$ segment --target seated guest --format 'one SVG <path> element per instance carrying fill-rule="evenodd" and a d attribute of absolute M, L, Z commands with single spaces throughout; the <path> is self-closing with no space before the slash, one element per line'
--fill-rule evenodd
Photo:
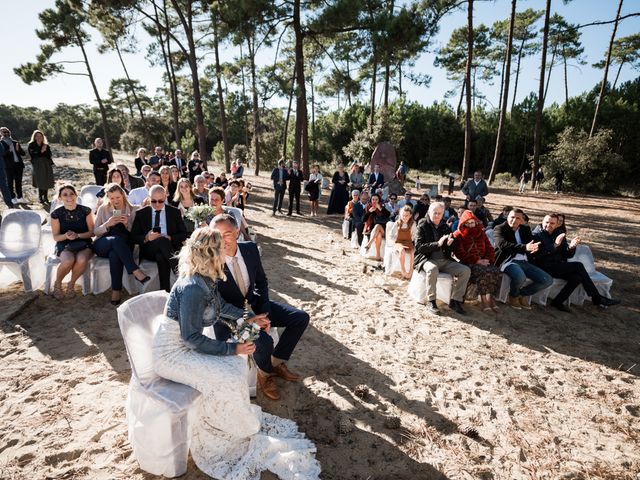
<path fill-rule="evenodd" d="M 403 199 L 398 202 L 398 208 L 401 209 L 406 205 L 410 205 L 412 208 L 414 207 L 416 202 L 413 201 L 411 192 L 407 191 L 404 194 L 404 195 Z"/>
<path fill-rule="evenodd" d="M 493 228 L 494 228 L 506 222 L 508 214 L 514 208 L 510 206 L 504 206 L 500 214 L 496 217 L 492 224 Z"/>
<path fill-rule="evenodd" d="M 395 221 L 397 216 L 400 209 L 397 200 L 397 195 L 394 193 L 390 193 L 387 201 L 384 206 L 390 213 L 390 220 Z"/>
<path fill-rule="evenodd" d="M 417 228 L 412 215 L 412 209 L 410 205 L 405 205 L 399 212 L 397 221 L 395 221 L 389 234 L 389 238 L 394 244 L 394 250 L 398 252 L 400 257 L 400 264 L 402 277 L 406 279 L 410 279 L 413 273 L 414 251 L 413 239 L 415 236 Z"/>
<path fill-rule="evenodd" d="M 200 197 L 206 202 L 208 202 L 209 194 L 209 189 L 207 186 L 206 178 L 202 175 L 197 175 L 194 179 L 194 183 L 193 192 L 196 197 Z"/>
<path fill-rule="evenodd" d="M 363 191 L 360 195 L 359 201 L 353 204 L 351 216 L 351 224 L 352 230 L 356 232 L 358 245 L 359 246 L 361 245 L 363 240 L 364 220 L 365 211 L 369 201 L 369 194 L 367 191 Z"/>
<path fill-rule="evenodd" d="M 434 203 L 428 206 L 427 216 L 418 223 L 417 232 L 415 239 L 415 249 L 414 268 L 419 272 L 424 271 L 426 275 L 428 311 L 437 316 L 440 312 L 436 303 L 436 293 L 437 279 L 440 271 L 450 274 L 453 278 L 452 292 L 449 307 L 459 314 L 465 314 L 462 304 L 470 275 L 470 268 L 453 260 L 452 255 L 455 248 L 455 240 L 451 233 L 450 228 L 443 219 L 444 213 L 444 203 Z"/>
<path fill-rule="evenodd" d="M 244 179 L 240 179 L 238 180 L 239 186 L 239 191 L 242 198 L 243 211 L 245 206 L 247 205 L 249 196 L 252 189 L 252 184 L 248 182 L 247 181 L 246 183 Z"/>
<path fill-rule="evenodd" d="M 232 210 L 224 204 L 225 192 L 221 187 L 214 187 L 209 190 L 209 195 L 208 200 L 209 206 L 213 207 L 214 211 L 207 221 L 208 224 L 213 217 L 227 213 L 227 214 L 231 214 Z M 234 215 L 236 222 L 244 240 L 250 240 L 248 232 L 248 224 L 243 215 L 237 216 Z"/>
<path fill-rule="evenodd" d="M 146 204 L 148 200 L 149 196 L 149 191 L 152 186 L 160 184 L 161 178 L 159 172 L 151 172 L 146 179 L 145 186 L 135 189 L 130 192 L 128 196 L 128 200 L 131 204 L 139 206 Z"/>
<path fill-rule="evenodd" d="M 117 184 L 112 183 L 105 186 L 106 198 L 103 204 L 98 208 L 93 232 L 96 238 L 93 248 L 97 256 L 109 259 L 111 279 L 111 304 L 118 305 L 121 301 L 123 269 L 126 268 L 127 272 L 143 284 L 147 282 L 149 278 L 136 263 L 133 257 L 133 240 L 131 236 L 131 230 L 138 207 L 132 205 L 128 202 L 125 191 Z"/>
<path fill-rule="evenodd" d="M 449 225 L 452 232 L 458 231 L 460 219 L 464 212 L 468 211 L 466 210 L 468 209 L 463 206 L 462 206 L 458 208 L 456 216 L 448 217 L 450 218 L 446 221 Z"/>
<path fill-rule="evenodd" d="M 195 195 L 194 195 L 191 183 L 185 178 L 178 179 L 176 191 L 173 199 L 169 200 L 169 204 L 174 207 L 178 208 L 183 218 L 189 236 L 194 231 L 195 225 L 193 221 L 186 217 L 187 212 L 193 207 L 197 205 L 204 205 L 207 203 L 203 199 Z"/>
<path fill-rule="evenodd" d="M 444 219 L 448 222 L 451 217 L 457 217 L 457 213 L 455 209 L 451 206 L 452 201 L 450 197 L 445 197 L 444 196 L 443 201 L 445 207 L 444 214 Z"/>
<path fill-rule="evenodd" d="M 493 218 L 490 212 L 484 205 L 484 198 L 479 196 L 476 200 L 476 204 L 477 204 L 476 208 L 472 210 L 474 214 L 482 223 L 485 228 L 492 222 L 493 222 Z"/>
<path fill-rule="evenodd" d="M 581 243 L 580 237 L 575 237 L 569 244 L 566 239 L 566 233 L 556 234 L 558 223 L 558 217 L 555 213 L 545 216 L 541 224 L 537 226 L 533 233 L 534 240 L 540 242 L 540 246 L 532 262 L 553 277 L 566 280 L 566 284 L 550 304 L 559 310 L 566 312 L 570 311 L 565 302 L 579 285 L 582 285 L 594 305 L 604 308 L 621 303 L 620 301 L 601 296 L 585 268 L 581 262 L 568 262 L 567 259 L 574 256 L 577 245 Z"/>
<path fill-rule="evenodd" d="M 177 261 L 174 255 L 180 250 L 184 241 L 188 236 L 185 225 L 179 210 L 166 204 L 166 193 L 162 185 L 155 185 L 150 188 L 150 205 L 141 209 L 136 213 L 131 232 L 133 241 L 140 246 L 140 256 L 145 259 L 156 262 L 158 267 L 160 287 L 166 291 L 170 291 L 170 276 L 172 269 L 175 273 Z"/>
<path fill-rule="evenodd" d="M 468 284 L 475 284 L 481 299 L 482 307 L 484 311 L 498 310 L 494 300 L 501 282 L 502 276 L 500 269 L 493 265 L 495 259 L 494 250 L 487 237 L 480 221 L 471 211 L 467 210 L 462 215 L 458 229 L 452 234 L 456 240 L 454 252 L 459 261 L 469 267 L 471 272 Z"/>
<path fill-rule="evenodd" d="M 176 184 L 173 180 L 171 176 L 170 166 L 169 168 L 167 165 L 160 167 L 159 172 L 161 177 L 161 181 L 160 185 L 164 188 L 168 198 L 172 198 L 175 194 L 176 188 Z"/>
<path fill-rule="evenodd" d="M 369 235 L 369 240 L 366 246 L 367 251 L 373 245 L 375 244 L 376 252 L 374 259 L 379 261 L 382 260 L 381 251 L 381 243 L 384 238 L 386 225 L 390 215 L 388 210 L 382 205 L 382 201 L 379 194 L 372 194 L 370 202 L 365 209 L 364 218 L 364 233 Z"/>
<path fill-rule="evenodd" d="M 120 186 L 127 194 L 129 192 L 125 187 L 123 176 L 121 172 L 118 168 L 113 168 L 108 171 L 107 176 L 107 184 L 116 184 Z M 105 195 L 105 191 L 106 183 L 101 190 L 95 195 L 99 199 L 98 206 L 102 204 L 102 199 Z"/>
<path fill-rule="evenodd" d="M 127 166 L 121 163 L 116 165 L 116 167 L 120 172 L 122 176 L 124 184 L 124 188 L 125 192 L 129 192 L 134 189 L 144 186 L 145 180 L 137 177 L 131 177 L 129 174 L 129 170 Z"/>
<path fill-rule="evenodd" d="M 427 215 L 430 203 L 430 198 L 428 193 L 423 193 L 416 203 L 413 210 L 413 214 L 414 220 L 417 223 Z"/>
<path fill-rule="evenodd" d="M 225 271 L 226 279 L 218 281 L 218 289 L 222 300 L 242 309 L 246 299 L 254 313 L 268 315 L 267 331 L 262 331 L 255 343 L 256 349 L 253 357 L 258 367 L 258 385 L 266 397 L 272 400 L 280 400 L 280 394 L 274 376 L 290 381 L 299 381 L 301 376 L 289 370 L 286 364 L 309 323 L 309 315 L 305 312 L 284 304 L 270 300 L 267 280 L 256 244 L 252 242 L 238 243 L 239 230 L 234 217 L 230 215 L 218 215 L 212 221 L 211 226 L 222 235 L 226 257 Z M 223 341 L 230 336 L 229 328 L 220 321 L 214 324 L 216 338 Z M 268 332 L 268 328 L 285 327 L 275 348 Z"/>
<path fill-rule="evenodd" d="M 536 242 L 533 238 L 530 227 L 524 224 L 525 220 L 525 213 L 520 209 L 512 209 L 508 214 L 506 222 L 494 228 L 494 236 L 496 259 L 495 264 L 503 272 L 509 276 L 511 281 L 510 286 L 509 304 L 515 309 L 531 309 L 527 297 L 547 288 L 552 284 L 553 280 L 551 276 L 533 264 L 529 262 L 529 258 L 537 253 L 541 242 Z M 531 280 L 531 284 L 524 286 L 527 278 Z"/>
<path fill-rule="evenodd" d="M 205 170 L 202 174 L 206 181 L 207 188 L 211 188 L 216 186 L 215 184 L 214 177 L 211 173 Z"/>
<path fill-rule="evenodd" d="M 560 213 L 557 214 L 558 220 L 558 225 L 554 231 L 554 235 L 558 235 L 562 233 L 566 234 L 567 233 L 566 220 L 565 215 Z"/>
<path fill-rule="evenodd" d="M 353 208 L 354 204 L 359 203 L 360 199 L 360 192 L 354 189 L 351 193 L 352 198 L 345 207 L 345 211 L 344 220 L 347 220 L 349 222 L 348 237 L 350 240 L 353 230 L 353 220 L 352 222 Z"/>
<path fill-rule="evenodd" d="M 51 225 L 53 238 L 56 242 L 55 253 L 60 260 L 55 279 L 53 295 L 57 300 L 73 297 L 75 293 L 74 289 L 76 281 L 83 275 L 93 254 L 91 247 L 94 224 L 94 218 L 91 208 L 77 203 L 78 195 L 73 185 L 64 185 L 58 189 L 58 200 L 63 204 L 51 213 Z M 67 286 L 66 294 L 62 289 L 62 281 L 70 271 L 71 279 Z"/>
<path fill-rule="evenodd" d="M 221 187 L 225 189 L 229 186 L 229 182 L 226 176 L 226 172 L 221 172 L 219 176 L 215 178 L 214 183 L 215 186 Z"/>
<path fill-rule="evenodd" d="M 176 165 L 172 165 L 168 168 L 170 168 L 171 181 L 177 184 L 178 180 L 181 178 L 180 171 Z"/>
<path fill-rule="evenodd" d="M 239 208 L 244 209 L 243 199 L 240 193 L 240 183 L 236 180 L 232 180 L 229 185 L 225 191 L 225 203 L 227 206 Z"/>
<path fill-rule="evenodd" d="M 141 174 L 141 170 L 143 166 L 148 164 L 147 161 L 146 156 L 147 152 L 145 148 L 139 148 L 137 152 L 137 156 L 134 160 L 134 164 L 136 169 L 136 176 L 140 176 Z"/>
<path fill-rule="evenodd" d="M 138 178 L 140 178 L 143 182 L 143 186 L 148 176 L 153 170 L 149 165 L 146 164 L 141 167 L 141 172 Z M 140 187 L 136 187 L 134 188 L 138 188 Z"/>
<path fill-rule="evenodd" d="M 203 167 L 203 162 L 200 158 L 199 151 L 195 151 L 191 153 L 191 157 L 187 165 L 188 170 L 189 174 L 189 180 L 193 183 L 195 183 L 195 177 L 202 174 L 204 170 Z"/>

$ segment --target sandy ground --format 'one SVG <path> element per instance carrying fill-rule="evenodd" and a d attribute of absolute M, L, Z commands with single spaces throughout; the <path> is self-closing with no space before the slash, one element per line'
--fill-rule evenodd
<path fill-rule="evenodd" d="M 489 208 L 496 213 L 503 204 L 524 206 L 536 223 L 549 210 L 566 212 L 571 235 L 580 234 L 595 252 L 598 269 L 614 279 L 613 296 L 623 299 L 623 305 L 603 312 L 586 303 L 567 314 L 536 306 L 531 312 L 517 312 L 503 305 L 497 315 L 489 315 L 470 305 L 466 316 L 453 315 L 443 306 L 444 315 L 436 319 L 406 296 L 406 282 L 373 269 L 375 263 L 361 259 L 341 237 L 339 217 L 270 217 L 271 190 L 265 173 L 259 177 L 247 176 L 256 186 L 247 217 L 258 233 L 273 297 L 309 311 L 312 321 L 290 364 L 305 377 L 301 383 L 280 383 L 284 399 L 275 403 L 258 396 L 257 401 L 265 410 L 295 420 L 317 446 L 324 479 L 640 479 L 640 361 L 639 225 L 636 214 L 640 201 L 631 199 L 542 194 L 534 197 L 505 190 L 489 195 Z M 109 293 L 59 302 L 40 293 L 25 295 L 18 284 L 0 292 L 0 478 L 151 479 L 130 456 L 124 408 L 130 369 Z M 73 155 L 57 159 L 57 175 L 80 185 L 93 177 Z M 184 479 L 206 478 L 192 463 Z M 356 396 L 358 385 L 367 385 L 368 395 Z"/>

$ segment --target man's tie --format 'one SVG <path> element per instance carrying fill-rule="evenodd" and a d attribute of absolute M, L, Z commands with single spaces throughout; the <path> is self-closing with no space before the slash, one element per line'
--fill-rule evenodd
<path fill-rule="evenodd" d="M 154 228 L 160 228 L 160 213 L 162 213 L 158 210 L 156 210 L 155 213 Z"/>
<path fill-rule="evenodd" d="M 233 256 L 235 257 L 230 257 L 232 265 L 232 272 L 234 279 L 240 290 L 243 296 L 246 297 L 247 291 L 243 277 L 239 266 L 237 257 Z"/>

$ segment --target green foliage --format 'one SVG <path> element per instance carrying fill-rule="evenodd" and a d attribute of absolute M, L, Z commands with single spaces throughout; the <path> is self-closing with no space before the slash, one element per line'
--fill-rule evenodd
<path fill-rule="evenodd" d="M 375 122 L 371 130 L 367 129 L 357 132 L 351 142 L 343 148 L 343 152 L 346 156 L 359 163 L 364 164 L 369 162 L 375 148 L 380 142 L 387 141 L 395 146 L 399 145 L 403 138 L 403 132 L 401 126 L 392 119 L 389 109 L 382 108 L 376 112 Z"/>
<path fill-rule="evenodd" d="M 617 191 L 621 182 L 627 174 L 623 160 L 621 155 L 614 152 L 611 146 L 613 131 L 605 129 L 599 129 L 590 139 L 586 130 L 578 130 L 572 127 L 567 127 L 558 137 L 557 141 L 546 156 L 547 171 L 556 171 L 563 169 L 566 175 L 565 181 L 570 189 L 591 193 L 612 193 Z"/>
<path fill-rule="evenodd" d="M 121 149 L 134 152 L 141 147 L 152 148 L 152 146 L 160 145 L 170 147 L 172 138 L 169 121 L 170 119 L 156 116 L 146 116 L 145 119 L 146 130 L 139 119 L 130 119 L 127 123 L 126 129 L 120 136 L 119 143 Z"/>
<path fill-rule="evenodd" d="M 237 144 L 233 146 L 233 147 L 230 153 L 231 161 L 240 160 L 245 165 L 248 161 L 250 156 L 250 152 L 249 148 L 245 145 L 241 144 Z"/>

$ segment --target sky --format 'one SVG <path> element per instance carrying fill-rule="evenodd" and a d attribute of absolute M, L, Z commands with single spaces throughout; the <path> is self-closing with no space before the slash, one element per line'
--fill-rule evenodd
<path fill-rule="evenodd" d="M 40 25 L 37 13 L 54 5 L 54 0 L 2 0 L 3 12 L 10 12 L 10 16 L 4 15 L 0 35 L 4 49 L 0 66 L 0 84 L 2 88 L 0 103 L 50 108 L 59 103 L 95 105 L 95 98 L 88 77 L 60 75 L 44 82 L 27 85 L 13 72 L 13 68 L 35 59 L 41 43 L 35 32 Z M 407 90 L 407 98 L 425 104 L 445 100 L 446 92 L 456 88 L 447 78 L 444 70 L 433 66 L 435 51 L 446 43 L 453 30 L 466 24 L 466 11 L 459 11 L 448 16 L 442 21 L 440 31 L 430 48 L 416 62 L 413 72 L 431 75 L 432 81 L 428 87 L 411 85 L 403 79 L 403 88 Z M 609 25 L 588 27 L 581 30 L 587 65 L 569 67 L 569 93 L 574 96 L 590 89 L 602 78 L 602 71 L 590 66 L 604 58 L 613 26 Z M 560 0 L 552 0 L 552 13 L 561 13 L 570 23 L 581 24 L 614 18 L 618 2 L 614 0 L 574 0 L 566 5 Z M 139 29 L 140 47 L 137 53 L 124 55 L 130 76 L 146 85 L 151 95 L 160 85 L 164 69 L 159 65 L 151 65 L 145 58 L 146 46 L 151 39 Z M 94 31 L 88 50 L 91 65 L 101 96 L 106 98 L 110 80 L 124 76 L 117 57 L 114 53 L 98 54 L 99 35 Z M 490 25 L 496 20 L 509 18 L 510 0 L 475 1 L 474 23 Z M 532 91 L 537 92 L 540 66 L 540 54 L 524 60 L 517 98 L 519 102 Z M 547 104 L 564 102 L 564 81 L 561 67 L 553 71 L 547 96 Z M 640 17 L 633 17 L 620 22 L 617 38 L 640 31 Z M 499 83 L 497 78 L 494 85 L 478 84 L 478 88 L 486 96 L 489 107 L 498 105 Z M 527 8 L 544 9 L 545 0 L 519 0 L 518 12 Z M 54 56 L 55 60 L 80 60 L 79 49 L 70 49 Z M 640 0 L 627 0 L 623 6 L 622 15 L 640 10 Z M 638 77 L 638 72 L 626 67 L 622 70 L 619 83 Z M 273 50 L 266 50 L 259 55 L 258 63 L 264 64 L 273 62 Z M 222 48 L 223 61 L 232 59 L 238 53 L 230 45 Z M 336 108 L 335 100 L 325 100 L 329 108 Z M 273 106 L 284 106 L 284 100 L 276 100 Z M 455 95 L 447 101 L 458 103 Z M 75 65 L 76 71 L 82 71 L 82 65 Z M 207 56 L 205 61 L 212 62 L 212 56 Z"/>

